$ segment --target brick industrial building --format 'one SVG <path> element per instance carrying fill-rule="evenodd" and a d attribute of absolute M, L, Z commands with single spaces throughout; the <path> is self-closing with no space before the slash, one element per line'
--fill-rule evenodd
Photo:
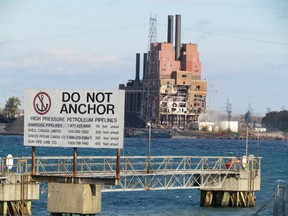
<path fill-rule="evenodd" d="M 160 124 L 167 127 L 186 127 L 191 123 L 197 121 L 199 114 L 205 110 L 206 106 L 207 84 L 207 80 L 201 80 L 201 61 L 200 63 L 197 44 L 190 44 L 181 43 L 181 15 L 176 15 L 175 30 L 175 42 L 173 45 L 173 28 L 174 16 L 168 16 L 168 27 L 167 42 L 162 42 L 150 43 L 150 52 L 144 54 L 143 63 L 143 78 L 141 81 L 139 76 L 140 72 L 140 54 L 136 53 L 136 73 L 135 80 L 130 80 L 126 85 L 120 84 L 119 89 L 125 89 L 126 93 L 125 109 L 126 114 L 133 113 L 139 116 L 145 121 L 149 121 L 155 124 Z"/>

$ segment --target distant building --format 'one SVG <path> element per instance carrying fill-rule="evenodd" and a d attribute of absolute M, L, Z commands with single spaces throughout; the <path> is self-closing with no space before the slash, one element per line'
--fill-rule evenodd
<path fill-rule="evenodd" d="M 126 85 L 122 84 L 119 85 L 119 89 L 121 89 L 125 90 L 125 127 L 145 127 L 145 122 L 140 117 L 141 108 L 143 91 L 142 80 L 140 80 L 140 53 L 136 53 L 136 63 L 135 80 L 129 80 Z M 144 54 L 144 62 L 146 62 L 145 57 L 146 59 L 147 54 Z M 145 65 L 143 70 L 144 72 L 145 70 Z"/>
<path fill-rule="evenodd" d="M 148 57 L 145 74 L 143 81 L 143 99 L 141 116 L 144 118 L 155 123 L 170 127 L 185 127 L 190 122 L 197 121 L 199 114 L 206 109 L 206 104 L 207 84 L 206 80 L 201 80 L 201 64 L 198 51 L 196 44 L 181 44 L 181 15 L 176 15 L 175 45 L 173 48 L 173 31 L 171 31 L 173 22 L 171 22 L 171 16 L 168 17 L 168 34 L 167 43 L 155 43 L 151 44 L 150 52 L 148 53 Z"/>
<path fill-rule="evenodd" d="M 135 80 L 128 82 L 127 85 L 120 85 L 119 89 L 125 89 L 126 93 L 125 111 L 134 112 L 140 115 L 143 120 L 169 127 L 186 127 L 189 123 L 197 121 L 200 113 L 206 109 L 207 81 L 201 79 L 201 63 L 199 59 L 199 54 L 197 44 L 181 44 L 181 16 L 176 14 L 175 46 L 173 46 L 173 16 L 168 16 L 168 31 L 167 42 L 157 43 L 151 43 L 149 54 L 144 54 L 143 75 L 143 80 L 139 81 L 139 69 L 137 73 L 137 65 L 139 65 L 140 57 L 136 57 L 136 76 Z M 141 97 L 141 105 L 139 101 Z"/>
<path fill-rule="evenodd" d="M 239 129 L 239 122 L 237 121 L 220 121 L 219 124 L 219 131 L 224 131 L 237 132 L 239 131 L 238 127 Z"/>
<path fill-rule="evenodd" d="M 124 89 L 125 91 L 125 112 L 132 112 L 140 116 L 140 114 L 142 99 L 143 89 L 142 84 L 142 80 L 140 80 L 140 53 L 137 53 L 136 56 L 136 65 L 135 80 L 129 80 L 127 84 L 126 85 L 122 84 L 119 85 L 119 89 Z"/>

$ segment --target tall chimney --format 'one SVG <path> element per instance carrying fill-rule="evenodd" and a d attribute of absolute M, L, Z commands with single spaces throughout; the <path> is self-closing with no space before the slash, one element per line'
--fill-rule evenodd
<path fill-rule="evenodd" d="M 168 27 L 167 38 L 167 42 L 169 43 L 173 43 L 173 24 L 174 18 L 173 20 L 173 15 L 169 15 L 168 18 Z"/>
<path fill-rule="evenodd" d="M 181 42 L 181 15 L 176 15 L 176 24 L 175 39 L 175 60 L 179 60 L 180 56 Z"/>
<path fill-rule="evenodd" d="M 136 72 L 135 81 L 138 81 L 139 83 L 140 79 L 139 76 L 140 78 L 140 53 L 136 53 Z"/>
<path fill-rule="evenodd" d="M 146 77 L 146 69 L 147 57 L 147 53 L 144 53 L 143 60 L 143 79 L 147 78 Z"/>

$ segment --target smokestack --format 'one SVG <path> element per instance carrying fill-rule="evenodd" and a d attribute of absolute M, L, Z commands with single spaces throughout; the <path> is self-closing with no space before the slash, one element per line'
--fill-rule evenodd
<path fill-rule="evenodd" d="M 147 78 L 146 77 L 146 69 L 147 57 L 147 53 L 144 53 L 143 60 L 143 79 Z"/>
<path fill-rule="evenodd" d="M 176 15 L 176 24 L 175 39 L 175 60 L 179 60 L 180 56 L 181 42 L 181 15 Z"/>
<path fill-rule="evenodd" d="M 168 27 L 167 38 L 167 42 L 169 43 L 173 43 L 173 24 L 174 18 L 173 20 L 173 15 L 169 15 L 168 18 Z"/>
<path fill-rule="evenodd" d="M 140 76 L 140 53 L 136 53 L 136 72 L 135 81 L 140 81 L 139 74 Z"/>

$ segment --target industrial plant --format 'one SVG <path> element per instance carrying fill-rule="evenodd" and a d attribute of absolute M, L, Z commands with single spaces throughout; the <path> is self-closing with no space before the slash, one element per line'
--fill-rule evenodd
<path fill-rule="evenodd" d="M 140 79 L 140 53 L 136 53 L 136 71 L 135 80 L 129 80 L 126 85 L 120 84 L 118 89 L 124 89 L 126 93 L 125 98 L 125 111 L 126 115 L 133 114 L 138 116 L 146 122 L 150 122 L 156 125 L 161 125 L 168 128 L 176 127 L 181 128 L 185 128 L 197 121 L 201 112 L 205 111 L 206 107 L 207 81 L 201 79 L 201 64 L 197 44 L 187 43 L 181 43 L 181 15 L 176 15 L 175 26 L 175 41 L 173 37 L 174 33 L 174 15 L 168 15 L 167 42 L 161 42 L 151 41 L 148 53 L 144 53 L 143 58 L 143 79 Z"/>

